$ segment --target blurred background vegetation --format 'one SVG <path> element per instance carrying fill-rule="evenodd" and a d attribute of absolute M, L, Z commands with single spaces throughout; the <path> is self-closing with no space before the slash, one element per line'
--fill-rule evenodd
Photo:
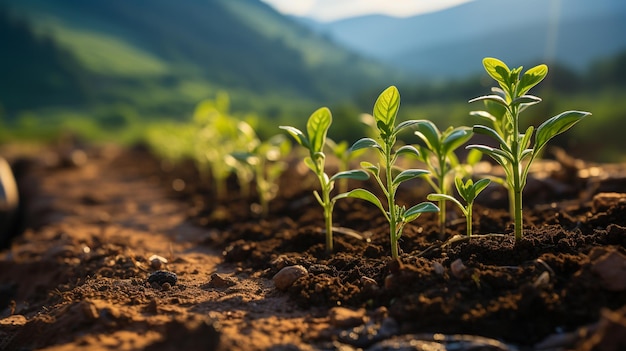
<path fill-rule="evenodd" d="M 429 75 L 390 59 L 364 51 L 337 38 L 337 31 L 350 23 L 321 23 L 282 15 L 259 0 L 0 0 L 0 42 L 3 48 L 0 58 L 0 143 L 21 140 L 52 140 L 62 133 L 75 133 L 95 142 L 132 143 L 143 139 L 147 130 L 191 121 L 195 105 L 206 99 L 212 99 L 226 91 L 230 98 L 230 113 L 245 119 L 254 119 L 259 137 L 266 138 L 279 132 L 278 125 L 287 124 L 302 128 L 311 112 L 321 106 L 329 106 L 335 116 L 330 136 L 337 140 L 356 140 L 367 132 L 359 120 L 360 113 L 370 112 L 377 95 L 388 85 L 397 85 L 403 98 L 399 119 L 430 119 L 443 129 L 449 125 L 473 125 L 468 111 L 482 107 L 467 104 L 469 99 L 488 92 L 493 83 L 481 73 L 481 61 L 474 58 L 464 59 L 473 69 L 450 65 L 451 76 L 439 73 Z M 548 79 L 533 92 L 545 100 L 526 114 L 528 122 L 536 125 L 550 116 L 569 109 L 592 111 L 593 116 L 560 137 L 556 143 L 578 157 L 596 161 L 624 161 L 626 141 L 622 135 L 626 119 L 626 39 L 621 29 L 626 21 L 626 7 L 617 0 L 602 0 L 589 6 L 604 6 L 611 21 L 596 12 L 593 18 L 572 17 L 568 24 L 586 24 L 569 36 L 561 35 L 561 40 L 585 54 L 585 61 L 567 61 L 574 54 L 564 49 L 550 57 Z M 527 68 L 544 61 L 542 57 L 525 58 L 532 41 L 516 47 L 515 42 L 503 43 L 493 36 L 493 27 L 489 36 L 476 35 L 473 40 L 502 45 L 507 54 L 485 48 L 477 54 L 484 56 L 497 55 L 510 64 L 509 58 L 522 57 L 524 62 L 511 61 Z M 410 37 L 428 36 L 433 33 L 413 32 L 406 26 L 401 30 Z M 495 6 L 490 0 L 474 0 L 471 6 Z M 461 37 L 450 46 L 467 52 L 458 41 L 472 42 Z M 595 56 L 585 51 L 596 50 L 598 40 L 605 43 Z M 437 50 L 447 57 L 460 55 L 445 51 L 440 44 Z M 529 19 L 523 27 L 544 28 Z M 566 7 L 569 1 L 583 7 L 580 0 L 560 0 Z M 413 61 L 410 53 L 401 57 L 403 62 Z M 429 14 L 415 20 L 426 24 Z M 465 30 L 460 26 L 456 31 L 461 35 Z M 580 8 L 582 14 L 594 12 Z"/>

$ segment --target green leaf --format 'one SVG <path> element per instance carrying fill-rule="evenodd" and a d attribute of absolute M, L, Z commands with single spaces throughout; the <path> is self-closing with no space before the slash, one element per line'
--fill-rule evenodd
<path fill-rule="evenodd" d="M 502 97 L 498 95 L 492 95 L 486 95 L 475 98 L 468 101 L 468 103 L 471 103 L 479 101 L 484 101 L 485 103 L 490 102 L 495 103 L 507 109 L 509 108 L 509 106 L 506 100 Z"/>
<path fill-rule="evenodd" d="M 484 118 L 489 120 L 493 123 L 497 121 L 497 118 L 490 113 L 486 111 L 471 111 L 470 114 L 470 116 Z"/>
<path fill-rule="evenodd" d="M 387 128 L 387 133 L 392 131 L 399 108 L 400 102 L 400 96 L 398 90 L 395 86 L 390 86 L 380 94 L 374 106 L 373 115 L 377 122 L 382 122 Z"/>
<path fill-rule="evenodd" d="M 307 137 L 298 129 L 294 127 L 288 126 L 280 126 L 279 128 L 284 130 L 290 134 L 296 141 L 299 144 L 308 149 L 310 149 L 310 143 Z"/>
<path fill-rule="evenodd" d="M 411 156 L 414 157 L 419 158 L 420 154 L 419 152 L 414 146 L 410 145 L 405 145 L 398 149 L 395 154 L 398 156 L 403 155 Z"/>
<path fill-rule="evenodd" d="M 307 132 L 310 140 L 311 150 L 314 152 L 321 152 L 325 144 L 328 130 L 332 122 L 332 116 L 330 111 L 327 107 L 322 107 L 314 112 L 310 117 L 307 123 Z"/>
<path fill-rule="evenodd" d="M 458 127 L 453 129 L 450 133 L 446 135 L 443 141 L 443 154 L 446 155 L 455 150 L 463 144 L 467 142 L 472 136 L 472 129 L 468 127 Z"/>
<path fill-rule="evenodd" d="M 529 126 L 525 134 L 523 134 L 519 144 L 521 149 L 524 149 L 529 147 L 530 143 L 530 139 L 533 133 L 534 129 L 534 127 L 533 126 Z"/>
<path fill-rule="evenodd" d="M 439 208 L 431 202 L 424 202 L 411 207 L 403 213 L 405 223 L 406 222 L 410 222 L 418 218 L 421 214 L 426 213 L 438 212 Z"/>
<path fill-rule="evenodd" d="M 419 137 L 425 144 L 428 149 L 437 154 L 439 154 L 441 147 L 440 143 L 441 133 L 434 123 L 428 120 L 420 120 L 416 127 L 415 135 Z"/>
<path fill-rule="evenodd" d="M 426 170 L 420 169 L 409 169 L 401 172 L 394 178 L 392 184 L 395 186 L 405 181 L 419 177 L 426 174 L 429 174 L 430 172 Z"/>
<path fill-rule="evenodd" d="M 371 163 L 366 161 L 362 161 L 361 163 L 360 161 L 360 166 L 365 169 L 373 173 L 378 174 L 379 172 L 379 167 Z"/>
<path fill-rule="evenodd" d="M 590 115 L 592 113 L 580 111 L 566 111 L 547 120 L 538 127 L 537 130 L 535 142 L 535 149 L 538 153 L 547 143 L 553 137 L 566 131 L 583 118 Z"/>
<path fill-rule="evenodd" d="M 483 59 L 483 65 L 487 73 L 495 80 L 504 88 L 509 86 L 510 74 L 510 70 L 507 65 L 503 62 L 495 58 L 488 57 Z"/>
<path fill-rule="evenodd" d="M 361 180 L 365 180 L 369 179 L 369 174 L 366 172 L 362 170 L 350 170 L 348 171 L 340 172 L 334 175 L 330 178 L 330 181 L 334 181 L 338 179 L 348 179 Z"/>
<path fill-rule="evenodd" d="M 383 206 L 381 202 L 374 194 L 367 190 L 363 189 L 355 189 L 347 193 L 341 194 L 341 197 L 348 197 L 360 199 L 368 201 L 376 206 L 386 215 L 386 211 Z"/>
<path fill-rule="evenodd" d="M 531 68 L 525 72 L 520 81 L 518 85 L 516 94 L 519 96 L 526 94 L 531 88 L 535 86 L 539 83 L 547 76 L 548 70 L 548 65 L 542 64 Z"/>
<path fill-rule="evenodd" d="M 486 126 L 480 125 L 474 125 L 473 127 L 473 131 L 474 133 L 486 135 L 491 137 L 497 141 L 500 145 L 507 153 L 512 154 L 512 152 L 510 148 L 502 137 L 493 129 Z"/>
<path fill-rule="evenodd" d="M 313 160 L 311 157 L 308 156 L 304 158 L 304 162 L 306 166 L 310 169 L 316 174 L 318 173 L 317 165 Z"/>
<path fill-rule="evenodd" d="M 524 95 L 514 99 L 511 103 L 511 105 L 518 105 L 522 104 L 527 105 L 533 105 L 541 102 L 542 100 L 541 98 L 531 95 Z"/>
<path fill-rule="evenodd" d="M 449 195 L 443 194 L 436 193 L 432 194 L 428 194 L 427 199 L 430 201 L 450 201 L 452 202 L 461 209 L 464 214 L 466 214 L 466 210 L 464 206 L 455 198 Z"/>
<path fill-rule="evenodd" d="M 498 149 L 483 145 L 470 145 L 465 148 L 470 149 L 477 149 L 483 153 L 488 155 L 498 162 L 501 165 L 506 168 L 507 163 L 513 163 L 512 156 L 499 149 Z"/>
<path fill-rule="evenodd" d="M 416 120 L 408 120 L 400 123 L 394 128 L 394 133 L 396 133 L 396 134 L 405 129 L 413 126 L 419 122 Z"/>
<path fill-rule="evenodd" d="M 375 148 L 381 150 L 382 150 L 382 148 L 378 143 L 378 142 L 373 139 L 369 138 L 363 138 L 358 140 L 350 147 L 349 151 L 352 152 L 362 149 L 369 148 Z"/>
<path fill-rule="evenodd" d="M 475 197 L 477 197 L 481 191 L 482 192 L 491 182 L 491 180 L 486 178 L 484 178 L 479 180 L 473 185 L 475 193 Z"/>
<path fill-rule="evenodd" d="M 478 163 L 482 158 L 482 152 L 479 151 L 481 150 L 473 149 L 471 150 L 470 150 L 467 156 L 466 161 L 467 164 L 472 166 Z"/>

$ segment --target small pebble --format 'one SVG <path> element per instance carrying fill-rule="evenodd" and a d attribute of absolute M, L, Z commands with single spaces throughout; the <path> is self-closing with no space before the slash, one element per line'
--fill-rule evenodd
<path fill-rule="evenodd" d="M 375 289 L 379 288 L 378 287 L 377 282 L 373 279 L 366 276 L 362 276 L 360 279 L 360 281 L 364 288 Z"/>
<path fill-rule="evenodd" d="M 177 283 L 177 276 L 174 272 L 159 270 L 150 274 L 148 278 L 147 277 L 147 282 L 153 286 L 153 282 L 161 286 L 165 283 L 168 283 L 171 287 Z"/>
<path fill-rule="evenodd" d="M 275 285 L 278 290 L 286 290 L 293 285 L 293 283 L 302 277 L 308 275 L 308 271 L 303 266 L 299 265 L 285 267 L 278 272 L 272 279 Z"/>
<path fill-rule="evenodd" d="M 161 256 L 155 255 L 151 255 L 148 259 L 152 268 L 157 270 L 161 269 L 164 265 L 168 263 L 167 259 Z"/>
<path fill-rule="evenodd" d="M 164 291 L 168 291 L 172 288 L 171 287 L 170 283 L 166 282 L 161 285 L 161 289 Z"/>
<path fill-rule="evenodd" d="M 445 272 L 445 268 L 440 262 L 434 261 L 432 265 L 433 271 L 438 275 L 443 275 Z"/>
<path fill-rule="evenodd" d="M 467 268 L 463 263 L 461 259 L 456 259 L 456 260 L 452 262 L 450 266 L 453 277 L 454 276 L 457 278 L 461 278 L 466 270 Z"/>

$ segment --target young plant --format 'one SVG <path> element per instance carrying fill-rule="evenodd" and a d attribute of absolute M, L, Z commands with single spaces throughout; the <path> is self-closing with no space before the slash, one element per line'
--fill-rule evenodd
<path fill-rule="evenodd" d="M 395 195 L 400 185 L 404 182 L 428 174 L 428 170 L 416 169 L 409 169 L 399 172 L 394 172 L 394 167 L 399 156 L 404 155 L 420 156 L 418 150 L 413 146 L 407 145 L 394 150 L 398 133 L 418 123 L 416 120 L 408 120 L 395 126 L 396 118 L 400 103 L 399 92 L 395 86 L 391 86 L 381 93 L 374 106 L 373 115 L 376 123 L 377 135 L 376 140 L 369 138 L 363 138 L 354 143 L 350 149 L 352 151 L 369 148 L 376 149 L 383 164 L 384 176 L 381 176 L 381 167 L 368 162 L 362 162 L 361 166 L 373 175 L 380 187 L 386 198 L 387 210 L 381 201 L 370 191 L 363 189 L 354 189 L 344 196 L 366 200 L 379 208 L 389 223 L 390 229 L 391 255 L 394 259 L 398 257 L 398 241 L 402 234 L 404 226 L 408 223 L 418 218 L 422 213 L 439 211 L 435 205 L 429 202 L 424 202 L 407 209 L 396 204 Z"/>
<path fill-rule="evenodd" d="M 482 63 L 486 71 L 492 78 L 498 82 L 500 88 L 492 88 L 493 94 L 483 96 L 470 100 L 470 102 L 482 101 L 486 102 L 489 111 L 474 112 L 473 115 L 484 117 L 491 122 L 492 126 L 474 125 L 473 129 L 474 133 L 488 135 L 499 144 L 499 148 L 482 145 L 469 145 L 468 149 L 477 149 L 491 157 L 502 166 L 505 172 L 505 181 L 512 199 L 511 206 L 513 210 L 515 239 L 520 240 L 523 235 L 522 206 L 522 192 L 525 186 L 530 166 L 550 139 L 566 131 L 590 113 L 579 111 L 566 111 L 545 121 L 537 128 L 533 144 L 531 140 L 535 128 L 531 125 L 522 134 L 519 123 L 520 114 L 530 106 L 542 102 L 539 97 L 527 94 L 530 89 L 542 81 L 548 73 L 548 67 L 544 64 L 533 67 L 521 74 L 523 67 L 511 69 L 503 62 L 494 58 L 485 58 Z"/>
<path fill-rule="evenodd" d="M 416 129 L 415 134 L 420 138 L 422 143 L 417 147 L 420 154 L 419 159 L 426 164 L 430 172 L 429 176 L 425 177 L 428 182 L 436 193 L 450 195 L 450 185 L 454 171 L 459 167 L 459 162 L 454 152 L 459 147 L 468 141 L 472 135 L 472 129 L 468 127 L 447 128 L 445 131 L 441 132 L 433 122 L 426 120 L 419 120 L 415 127 Z M 446 215 L 446 203 L 445 199 L 438 199 L 439 215 L 439 223 L 440 235 L 443 237 L 445 233 Z"/>
<path fill-rule="evenodd" d="M 298 143 L 309 151 L 309 155 L 304 160 L 305 164 L 314 172 L 318 179 L 321 186 L 321 194 L 316 191 L 313 192 L 317 200 L 324 210 L 324 214 L 326 235 L 326 249 L 329 253 L 333 251 L 333 238 L 332 215 L 335 203 L 339 198 L 344 197 L 344 194 L 339 194 L 331 198 L 331 194 L 336 180 L 343 179 L 365 180 L 369 178 L 368 174 L 361 170 L 351 170 L 338 173 L 330 177 L 325 172 L 325 161 L 326 157 L 323 151 L 326 141 L 328 129 L 332 123 L 332 115 L 330 110 L 324 107 L 319 109 L 312 114 L 307 122 L 307 134 L 292 126 L 280 126 L 280 128 L 288 132 Z"/>
<path fill-rule="evenodd" d="M 472 214 L 473 204 L 478 194 L 484 190 L 488 186 L 491 181 L 488 179 L 481 179 L 475 183 L 474 183 L 472 179 L 468 179 L 464 184 L 461 177 L 455 177 L 455 184 L 457 191 L 466 204 L 465 206 L 455 198 L 447 194 L 440 193 L 436 194 L 429 194 L 427 198 L 432 201 L 439 201 L 440 205 L 441 202 L 450 201 L 456 204 L 460 209 L 466 219 L 466 232 L 468 237 L 471 237 L 472 233 Z"/>
<path fill-rule="evenodd" d="M 232 158 L 238 162 L 252 173 L 258 196 L 261 216 L 266 218 L 269 213 L 269 202 L 274 199 L 278 191 L 278 187 L 277 180 L 287 167 L 286 163 L 282 159 L 287 156 L 291 149 L 291 145 L 283 135 L 276 135 L 265 141 L 260 141 L 251 127 L 246 122 L 240 122 L 240 130 L 248 129 L 246 134 L 253 135 L 247 147 L 248 151 L 239 151 L 232 153 Z M 238 170 L 242 167 L 234 166 L 235 169 Z M 245 175 L 247 173 L 242 170 L 241 173 Z"/>

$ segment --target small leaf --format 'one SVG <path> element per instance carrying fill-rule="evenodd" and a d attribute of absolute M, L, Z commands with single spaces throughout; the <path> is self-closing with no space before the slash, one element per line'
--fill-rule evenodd
<path fill-rule="evenodd" d="M 338 179 L 348 179 L 361 180 L 365 180 L 369 179 L 369 174 L 362 170 L 350 170 L 348 171 L 340 172 L 334 175 L 330 178 L 330 181 L 334 181 Z"/>
<path fill-rule="evenodd" d="M 549 119 L 540 125 L 537 129 L 535 144 L 535 149 L 538 153 L 547 143 L 553 137 L 566 131 L 583 118 L 590 115 L 592 113 L 580 111 L 567 111 Z"/>
<path fill-rule="evenodd" d="M 483 153 L 488 155 L 491 157 L 501 165 L 506 168 L 506 165 L 513 163 L 511 155 L 506 153 L 502 150 L 483 145 L 470 145 L 465 148 L 470 149 L 478 149 Z"/>
<path fill-rule="evenodd" d="M 395 186 L 405 181 L 419 177 L 426 174 L 429 174 L 430 172 L 426 170 L 420 169 L 409 169 L 401 172 L 394 178 L 392 184 Z"/>
<path fill-rule="evenodd" d="M 486 178 L 485 178 L 478 180 L 474 185 L 475 197 L 479 195 L 479 193 L 483 191 L 491 182 L 491 180 Z"/>
<path fill-rule="evenodd" d="M 400 96 L 398 90 L 395 86 L 390 86 L 380 94 L 375 103 L 374 108 L 373 115 L 376 121 L 382 122 L 388 129 L 390 133 L 395 123 L 395 121 L 400 103 Z"/>
<path fill-rule="evenodd" d="M 317 174 L 318 172 L 317 165 L 313 160 L 312 158 L 307 156 L 307 157 L 304 158 L 304 162 L 307 166 L 310 169 L 315 173 Z"/>
<path fill-rule="evenodd" d="M 524 149 L 529 147 L 530 145 L 530 139 L 533 133 L 534 129 L 534 127 L 533 126 L 529 126 L 525 134 L 523 134 L 519 144 L 521 149 Z"/>
<path fill-rule="evenodd" d="M 418 218 L 421 214 L 426 213 L 438 212 L 439 208 L 431 202 L 424 202 L 407 209 L 404 213 L 404 222 L 410 222 Z"/>
<path fill-rule="evenodd" d="M 496 122 L 497 120 L 497 118 L 490 113 L 486 111 L 471 111 L 470 114 L 470 116 L 475 117 L 479 117 L 487 119 L 491 121 L 492 122 Z"/>
<path fill-rule="evenodd" d="M 491 137 L 497 141 L 500 145 L 507 153 L 512 154 L 512 152 L 510 148 L 502 137 L 493 129 L 485 126 L 479 125 L 474 125 L 473 127 L 473 131 L 474 133 L 486 135 Z"/>
<path fill-rule="evenodd" d="M 479 101 L 490 102 L 494 102 L 507 109 L 508 109 L 508 104 L 506 100 L 502 97 L 498 95 L 484 95 L 486 96 L 482 96 L 469 100 L 468 103 L 471 103 Z"/>
<path fill-rule="evenodd" d="M 469 151 L 469 152 L 466 159 L 466 163 L 471 166 L 472 166 L 478 163 L 482 158 L 482 152 L 479 151 L 481 150 L 473 149 Z"/>
<path fill-rule="evenodd" d="M 368 201 L 376 206 L 386 215 L 386 211 L 383 206 L 380 200 L 372 193 L 367 190 L 363 189 L 355 189 L 347 193 L 341 194 L 341 197 L 347 197 L 356 198 Z"/>
<path fill-rule="evenodd" d="M 288 126 L 280 126 L 279 128 L 284 130 L 288 132 L 296 141 L 299 144 L 308 149 L 310 149 L 310 143 L 307 137 L 298 129 L 294 127 Z"/>
<path fill-rule="evenodd" d="M 420 154 L 418 150 L 413 146 L 411 145 L 407 145 L 403 146 L 397 150 L 396 151 L 396 155 L 398 156 L 402 155 L 411 156 L 418 158 L 419 158 Z"/>
<path fill-rule="evenodd" d="M 548 72 L 548 65 L 542 64 L 531 68 L 525 72 L 520 81 L 517 88 L 517 95 L 523 95 L 527 93 L 531 88 L 535 86 L 539 83 L 547 76 Z"/>
<path fill-rule="evenodd" d="M 437 154 L 439 154 L 441 147 L 440 143 L 441 133 L 434 123 L 428 120 L 420 120 L 417 125 L 415 133 L 425 144 L 428 149 Z"/>
<path fill-rule="evenodd" d="M 379 170 L 379 167 L 371 163 L 366 161 L 362 161 L 360 164 L 361 167 L 373 173 L 378 174 Z"/>
<path fill-rule="evenodd" d="M 307 123 L 307 131 L 310 142 L 311 150 L 314 152 L 321 152 L 325 144 L 327 132 L 332 122 L 332 116 L 330 111 L 327 107 L 322 107 L 314 112 L 310 117 Z"/>
<path fill-rule="evenodd" d="M 368 138 L 363 138 L 358 140 L 350 147 L 349 151 L 352 152 L 362 149 L 369 148 L 375 148 L 381 150 L 382 148 L 374 139 Z"/>
<path fill-rule="evenodd" d="M 427 199 L 430 201 L 450 201 L 452 202 L 461 209 L 464 214 L 466 214 L 466 210 L 464 206 L 455 198 L 449 195 L 443 194 L 436 193 L 432 194 L 428 194 Z"/>
<path fill-rule="evenodd" d="M 472 136 L 472 129 L 468 127 L 458 127 L 454 129 L 450 133 L 446 135 L 443 141 L 443 154 L 446 155 L 455 150 L 463 144 L 467 142 Z"/>
<path fill-rule="evenodd" d="M 407 128 L 409 128 L 417 124 L 419 122 L 416 120 L 409 120 L 399 123 L 394 129 L 394 133 L 398 133 L 403 130 Z"/>
<path fill-rule="evenodd" d="M 488 57 L 483 59 L 483 65 L 487 73 L 495 80 L 502 85 L 507 86 L 509 85 L 510 70 L 507 65 L 503 62 L 495 58 Z"/>
<path fill-rule="evenodd" d="M 514 99 L 511 103 L 511 105 L 518 105 L 522 104 L 527 105 L 531 105 L 539 103 L 543 100 L 542 99 L 538 97 L 531 95 L 524 95 Z"/>

